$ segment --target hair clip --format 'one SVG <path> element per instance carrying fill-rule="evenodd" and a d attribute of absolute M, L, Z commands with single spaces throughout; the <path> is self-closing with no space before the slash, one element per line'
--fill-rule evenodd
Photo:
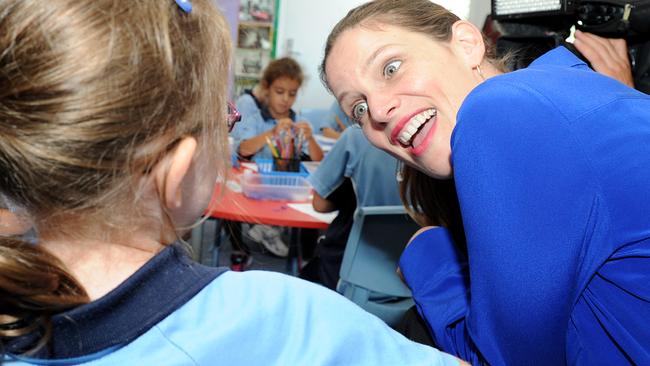
<path fill-rule="evenodd" d="M 190 1 L 188 0 L 175 0 L 176 3 L 184 12 L 189 13 L 192 11 L 192 5 Z"/>

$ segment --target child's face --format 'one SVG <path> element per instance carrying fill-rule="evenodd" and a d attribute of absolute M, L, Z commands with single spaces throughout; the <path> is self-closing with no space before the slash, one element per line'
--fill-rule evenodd
<path fill-rule="evenodd" d="M 471 69 L 457 51 L 454 42 L 438 42 L 426 35 L 390 25 L 375 26 L 357 26 L 344 31 L 335 43 L 326 63 L 327 81 L 345 113 L 361 124 L 365 134 L 372 144 L 432 176 L 442 178 L 451 176 L 450 149 L 451 135 L 456 122 L 456 115 L 464 98 L 476 84 Z"/>
<path fill-rule="evenodd" d="M 295 102 L 300 83 L 297 81 L 288 77 L 282 77 L 275 79 L 267 89 L 267 98 L 269 111 L 274 118 L 288 117 L 289 111 Z"/>

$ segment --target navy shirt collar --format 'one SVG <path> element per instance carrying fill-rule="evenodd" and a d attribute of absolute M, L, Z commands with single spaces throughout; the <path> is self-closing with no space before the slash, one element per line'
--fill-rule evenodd
<path fill-rule="evenodd" d="M 215 278 L 227 269 L 203 266 L 191 260 L 184 249 L 178 244 L 173 244 L 164 249 L 118 287 L 100 299 L 52 317 L 53 331 L 50 343 L 34 357 L 51 359 L 72 358 L 92 354 L 109 348 L 126 344 L 137 338 L 188 301 Z M 16 339 L 7 346 L 6 351 L 10 353 L 18 353 L 34 341 L 35 336 Z"/>
<path fill-rule="evenodd" d="M 273 118 L 270 112 L 266 106 L 263 106 L 260 110 L 262 116 L 265 121 L 275 120 L 274 116 Z M 289 111 L 289 118 L 293 121 L 295 122 L 296 118 L 296 114 L 291 108 Z"/>

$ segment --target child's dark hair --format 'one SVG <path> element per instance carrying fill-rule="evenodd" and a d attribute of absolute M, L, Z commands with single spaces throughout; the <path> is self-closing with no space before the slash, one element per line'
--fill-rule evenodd
<path fill-rule="evenodd" d="M 282 58 L 271 61 L 264 70 L 262 78 L 262 82 L 265 87 L 269 87 L 275 80 L 284 77 L 297 81 L 299 85 L 302 84 L 304 77 L 301 67 L 294 59 L 287 57 Z"/>

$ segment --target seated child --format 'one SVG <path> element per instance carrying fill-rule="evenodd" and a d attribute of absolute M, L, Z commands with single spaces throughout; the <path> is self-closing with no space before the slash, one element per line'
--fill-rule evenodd
<path fill-rule="evenodd" d="M 5 0 L 0 15 L 0 91 L 0 193 L 23 210 L 39 233 L 36 244 L 14 237 L 0 237 L 0 362 L 22 365 L 34 364 L 153 365 L 458 365 L 458 359 L 425 346 L 412 343 L 338 294 L 289 276 L 261 271 L 234 272 L 193 263 L 181 238 L 197 222 L 210 201 L 217 177 L 228 172 L 227 130 L 236 120 L 227 116 L 226 99 L 231 48 L 228 25 L 211 0 L 144 0 L 124 2 L 92 0 Z"/>
<path fill-rule="evenodd" d="M 286 146 L 288 150 L 293 146 L 297 146 L 301 148 L 290 156 L 303 160 L 320 161 L 324 155 L 313 135 L 311 126 L 308 121 L 302 120 L 296 114 L 292 108 L 303 80 L 303 73 L 298 63 L 292 59 L 287 57 L 271 61 L 265 69 L 260 83 L 262 90 L 261 95 L 266 96 L 266 105 L 263 100 L 258 100 L 262 106 L 258 113 L 242 113 L 242 122 L 233 130 L 232 135 L 235 140 L 235 149 L 240 157 L 248 159 L 272 159 L 273 153 L 269 144 Z M 287 144 L 285 141 L 293 139 L 293 143 Z M 280 151 L 279 153 L 289 153 L 287 151 Z M 289 156 L 285 154 L 281 157 Z"/>
<path fill-rule="evenodd" d="M 323 154 L 322 150 L 313 135 L 311 124 L 295 113 L 292 108 L 303 80 L 303 74 L 299 64 L 294 59 L 286 57 L 271 61 L 265 69 L 259 86 L 261 87 L 257 93 L 249 92 L 238 99 L 238 104 L 243 106 L 248 110 L 242 113 L 242 122 L 231 132 L 234 139 L 234 148 L 240 158 L 256 160 L 278 157 L 289 159 L 321 161 Z M 249 237 L 264 246 L 268 252 L 280 257 L 286 257 L 289 252 L 289 247 L 282 238 L 282 231 L 280 227 L 264 225 L 253 225 L 248 232 Z M 256 112 L 253 105 L 262 107 Z M 303 238 L 309 238 L 307 233 Z"/>

